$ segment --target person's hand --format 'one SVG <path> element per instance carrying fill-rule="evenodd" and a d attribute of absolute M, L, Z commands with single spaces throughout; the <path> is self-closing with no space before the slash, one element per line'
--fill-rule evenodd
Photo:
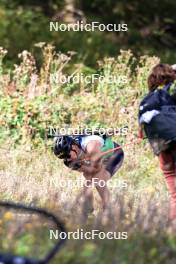
<path fill-rule="evenodd" d="M 90 160 L 94 163 L 97 163 L 101 161 L 102 157 L 102 153 L 98 152 L 100 153 L 96 153 L 92 155 L 91 156 Z"/>
<path fill-rule="evenodd" d="M 139 139 L 143 139 L 144 137 L 143 130 L 141 126 L 138 132 L 138 137 Z"/>

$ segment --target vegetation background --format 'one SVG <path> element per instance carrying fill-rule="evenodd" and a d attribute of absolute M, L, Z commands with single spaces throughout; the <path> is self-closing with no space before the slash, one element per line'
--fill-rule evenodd
<path fill-rule="evenodd" d="M 51 151 L 52 141 L 46 138 L 46 130 L 49 126 L 60 127 L 121 127 L 128 126 L 128 136 L 117 136 L 113 139 L 122 144 L 128 143 L 136 138 L 138 125 L 137 118 L 137 111 L 140 100 L 147 91 L 147 77 L 152 67 L 160 61 L 168 63 L 175 63 L 176 59 L 175 46 L 175 18 L 176 2 L 171 0 L 136 1 L 103 1 L 95 0 L 90 2 L 69 0 L 61 1 L 57 0 L 47 1 L 10 1 L 0 0 L 0 155 L 0 195 L 2 199 L 21 201 L 48 208 L 65 221 L 68 230 L 73 231 L 80 227 L 86 230 L 97 229 L 107 231 L 128 232 L 128 240 L 93 240 L 88 241 L 70 240 L 52 263 L 118 263 L 122 264 L 163 263 L 170 264 L 175 263 L 176 240 L 174 225 L 168 221 L 168 196 L 162 175 L 158 167 L 158 163 L 145 140 L 142 143 L 125 148 L 126 158 L 123 166 L 113 178 L 112 183 L 117 181 L 118 185 L 111 188 L 113 200 L 108 212 L 104 213 L 100 211 L 98 196 L 95 200 L 95 211 L 93 215 L 87 215 L 87 204 L 83 197 L 78 199 L 79 187 L 62 186 L 57 182 L 81 179 L 80 175 L 65 168 L 60 160 L 56 159 Z M 14 212 L 1 210 L 0 230 L 2 250 L 37 257 L 44 255 L 54 241 L 49 240 L 48 225 L 41 219 L 29 216 L 21 217 Z M 92 32 L 49 32 L 49 21 L 57 21 L 61 23 L 67 21 L 75 22 L 82 19 L 88 21 L 99 21 L 106 24 L 111 23 L 127 23 L 129 31 L 124 33 Z M 97 81 L 89 85 L 83 81 L 76 83 L 66 83 L 56 82 L 53 76 L 65 77 L 73 73 L 86 75 L 99 74 L 105 77 L 103 82 Z M 119 78 L 126 77 L 126 82 L 114 82 L 110 84 L 106 81 L 111 75 Z M 128 184 L 124 188 L 124 181 Z"/>

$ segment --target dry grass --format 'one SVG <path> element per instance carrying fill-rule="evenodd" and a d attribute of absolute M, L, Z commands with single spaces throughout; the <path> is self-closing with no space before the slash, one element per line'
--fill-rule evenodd
<path fill-rule="evenodd" d="M 80 189 L 79 187 L 61 187 L 59 183 L 63 180 L 68 181 L 72 178 L 73 182 L 82 177 L 79 173 L 71 171 L 62 164 L 47 148 L 33 149 L 27 146 L 19 146 L 15 149 L 8 150 L 6 146 L 0 150 L 1 154 L 0 169 L 1 198 L 21 202 L 29 203 L 47 208 L 65 221 L 68 230 L 73 231 L 77 229 L 92 230 L 91 229 L 109 231 L 124 232 L 128 232 L 128 240 L 102 241 L 98 240 L 92 241 L 85 241 L 77 240 L 68 242 L 65 248 L 58 256 L 55 263 L 61 262 L 62 263 L 106 263 L 109 258 L 110 263 L 122 263 L 115 260 L 124 259 L 123 263 L 132 264 L 134 260 L 138 264 L 150 262 L 151 263 L 174 263 L 175 259 L 173 253 L 174 248 L 167 248 L 165 244 L 166 240 L 171 241 L 166 243 L 175 243 L 173 233 L 175 226 L 168 221 L 168 198 L 164 182 L 161 173 L 158 168 L 157 160 L 153 161 L 153 157 L 150 152 L 141 145 L 126 150 L 126 157 L 124 165 L 116 175 L 112 178 L 112 182 L 118 181 L 118 187 L 111 187 L 112 201 L 107 212 L 101 212 L 99 199 L 95 192 L 95 212 L 91 215 L 87 215 L 87 205 L 85 199 L 77 199 Z M 4 212 L 1 217 L 1 225 L 3 229 L 3 236 L 7 231 L 6 243 L 2 243 L 1 246 L 4 250 L 10 249 L 18 253 L 28 255 L 33 254 L 41 257 L 53 243 L 48 239 L 46 222 L 43 227 L 42 220 L 29 218 L 22 219 L 18 217 L 8 219 Z M 168 256 L 172 256 L 173 262 L 167 262 Z M 18 243 L 13 244 L 8 241 L 18 240 Z M 143 253 L 143 255 L 139 254 L 136 245 Z M 127 188 L 123 188 L 124 180 L 127 184 Z M 106 253 L 103 262 L 101 257 Z M 96 254 L 99 247 L 99 255 Z M 164 255 L 160 255 L 164 249 Z M 66 257 L 69 249 L 70 254 Z M 142 239 L 143 243 L 138 242 Z M 23 248 L 24 244 L 28 247 Z M 147 242 L 151 239 L 151 243 Z M 116 249 L 114 253 L 113 248 Z M 79 253 L 81 249 L 81 256 Z"/>
<path fill-rule="evenodd" d="M 51 142 L 44 142 L 42 134 L 48 125 L 63 127 L 66 123 L 73 127 L 84 126 L 95 127 L 100 126 L 121 128 L 128 125 L 128 135 L 124 137 L 114 137 L 115 142 L 128 143 L 135 139 L 138 127 L 137 117 L 137 111 L 140 99 L 146 91 L 146 79 L 152 66 L 159 62 L 158 58 L 145 56 L 141 57 L 138 63 L 130 51 L 121 51 L 117 58 L 105 58 L 99 65 L 98 69 L 106 78 L 111 72 L 115 76 L 127 76 L 127 83 L 122 86 L 97 83 L 88 87 L 85 83 L 81 83 L 77 86 L 57 84 L 52 83 L 50 78 L 52 74 L 68 74 L 67 70 L 71 69 L 80 73 L 87 69 L 82 65 L 71 65 L 72 53 L 64 54 L 57 54 L 51 45 L 44 45 L 42 49 L 43 55 L 43 65 L 38 72 L 33 55 L 25 51 L 20 55 L 21 63 L 16 66 L 13 73 L 4 74 L 2 61 L 6 54 L 6 50 L 0 49 L 0 91 L 1 95 L 0 102 L 0 122 L 1 126 L 0 133 L 1 146 L 0 151 L 0 198 L 42 206 L 53 212 L 64 220 L 69 231 L 79 228 L 86 230 L 97 229 L 107 231 L 111 230 L 128 232 L 128 240 L 122 240 L 70 241 L 53 263 L 98 264 L 110 263 L 115 264 L 161 264 L 175 264 L 175 224 L 168 221 L 168 196 L 163 176 L 159 168 L 157 158 L 153 156 L 147 143 L 145 142 L 125 148 L 125 161 L 118 173 L 112 177 L 111 184 L 117 184 L 110 187 L 112 200 L 106 213 L 101 211 L 99 198 L 95 190 L 94 212 L 89 216 L 87 212 L 87 204 L 84 197 L 79 197 L 80 187 L 74 184 L 82 179 L 81 175 L 66 168 L 50 151 Z M 18 238 L 19 243 L 11 244 L 10 249 L 16 252 L 27 254 L 31 252 L 36 256 L 37 242 L 34 238 L 37 232 L 40 245 L 44 248 L 39 252 L 45 252 L 51 244 L 47 237 L 46 224 L 45 231 L 41 220 L 11 218 L 9 214 L 1 211 L 0 230 L 0 235 L 7 238 L 2 240 L 1 248 L 9 250 L 9 241 Z M 22 230 L 24 234 L 21 238 L 18 232 Z M 68 182 L 72 183 L 72 186 L 68 186 Z M 10 221 L 13 227 L 10 229 Z M 19 143 L 14 146 L 14 142 Z M 67 185 L 63 186 L 64 181 Z M 24 247 L 27 243 L 28 247 Z"/>

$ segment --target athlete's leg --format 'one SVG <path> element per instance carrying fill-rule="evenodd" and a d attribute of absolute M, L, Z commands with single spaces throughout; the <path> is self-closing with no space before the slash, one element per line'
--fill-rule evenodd
<path fill-rule="evenodd" d="M 98 191 L 101 198 L 102 198 L 103 208 L 105 208 L 109 205 L 110 197 L 110 193 L 106 183 L 107 183 L 108 180 L 118 171 L 122 164 L 124 159 L 124 154 L 122 150 L 121 149 L 117 151 L 115 151 L 115 152 L 108 160 L 104 166 L 103 166 L 101 171 L 100 171 L 98 176 L 100 183 L 96 186 L 97 190 Z M 102 181 L 104 184 L 104 186 L 102 188 L 101 183 Z"/>
<path fill-rule="evenodd" d="M 93 204 L 93 198 L 92 183 L 92 177 L 89 175 L 84 173 L 85 180 L 82 192 L 82 194 L 84 197 L 86 206 L 88 211 L 91 212 L 94 210 L 93 207 L 94 209 Z"/>
<path fill-rule="evenodd" d="M 171 197 L 170 204 L 170 217 L 171 219 L 175 219 L 176 217 L 176 169 L 174 156 L 172 151 L 171 150 L 162 151 L 159 157 L 160 162 L 160 166 L 164 174 Z"/>
<path fill-rule="evenodd" d="M 90 204 L 92 200 L 93 201 L 92 191 L 91 187 L 97 187 L 96 188 L 101 198 L 102 202 L 102 207 L 106 209 L 109 203 L 110 194 L 107 186 L 107 182 L 110 178 L 111 177 L 110 173 L 106 170 L 104 166 L 103 165 L 101 169 L 99 172 L 92 174 L 83 173 L 86 180 L 86 186 L 89 182 L 91 185 L 92 186 L 88 188 L 87 187 L 87 191 L 85 187 L 85 189 L 87 194 L 86 196 L 88 200 L 89 198 Z"/>
<path fill-rule="evenodd" d="M 110 194 L 109 190 L 107 186 L 107 181 L 111 178 L 111 174 L 105 169 L 105 166 L 96 176 L 98 179 L 96 186 L 96 188 L 102 200 L 102 205 L 103 209 L 106 209 L 108 207 L 110 200 Z"/>
<path fill-rule="evenodd" d="M 94 169 L 96 168 L 90 166 L 82 168 L 84 171 L 83 175 L 86 179 L 87 180 L 92 181 L 93 186 L 95 186 L 101 198 L 102 202 L 102 206 L 104 209 L 108 207 L 110 199 L 110 193 L 107 184 L 107 182 L 111 177 L 121 166 L 123 162 L 124 157 L 124 153 L 121 149 L 117 151 L 116 151 L 113 156 L 108 159 L 105 163 L 100 161 L 99 165 L 99 169 L 97 166 L 98 169 Z M 91 194 L 89 189 L 87 197 L 91 201 L 92 191 Z"/>

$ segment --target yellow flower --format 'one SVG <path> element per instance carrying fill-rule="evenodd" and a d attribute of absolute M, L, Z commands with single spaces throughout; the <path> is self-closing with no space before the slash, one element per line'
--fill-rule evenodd
<path fill-rule="evenodd" d="M 10 212 L 6 212 L 4 215 L 4 217 L 3 217 L 5 221 L 9 221 L 14 219 L 14 215 Z"/>

